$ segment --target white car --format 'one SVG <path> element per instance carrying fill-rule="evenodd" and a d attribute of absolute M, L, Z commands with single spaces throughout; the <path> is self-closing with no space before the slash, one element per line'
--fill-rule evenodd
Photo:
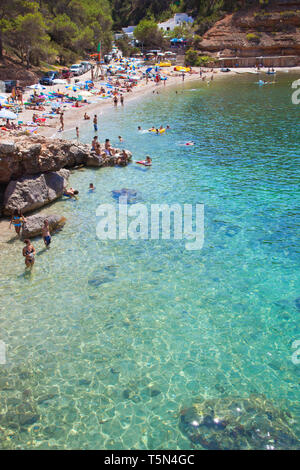
<path fill-rule="evenodd" d="M 85 72 L 90 70 L 92 68 L 92 64 L 90 62 L 86 61 L 82 61 L 81 64 L 83 67 Z"/>
<path fill-rule="evenodd" d="M 70 68 L 70 70 L 73 74 L 74 76 L 78 76 L 82 74 L 84 71 L 82 65 L 83 64 L 73 64 Z"/>

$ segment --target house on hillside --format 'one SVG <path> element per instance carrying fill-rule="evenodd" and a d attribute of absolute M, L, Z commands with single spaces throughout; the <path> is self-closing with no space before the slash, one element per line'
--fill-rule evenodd
<path fill-rule="evenodd" d="M 129 39 L 134 40 L 134 37 L 133 32 L 136 27 L 137 26 L 130 26 L 122 28 L 122 32 L 118 33 L 115 34 L 115 39 L 118 39 L 125 35 L 128 36 Z"/>
<path fill-rule="evenodd" d="M 166 31 L 173 31 L 175 27 L 180 26 L 184 23 L 188 23 L 193 24 L 194 20 L 193 18 L 189 16 L 185 13 L 178 13 L 174 15 L 174 17 L 164 22 L 158 24 L 158 26 L 161 30 Z"/>

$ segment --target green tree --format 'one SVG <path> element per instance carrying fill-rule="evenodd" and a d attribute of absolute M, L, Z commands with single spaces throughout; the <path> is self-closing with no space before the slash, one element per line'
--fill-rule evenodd
<path fill-rule="evenodd" d="M 140 21 L 140 22 L 134 30 L 134 35 L 136 39 L 146 47 L 159 47 L 159 48 L 163 47 L 165 42 L 162 31 L 159 30 L 156 22 L 152 20 L 145 19 Z"/>
<path fill-rule="evenodd" d="M 116 46 L 122 51 L 123 56 L 130 56 L 132 49 L 131 41 L 130 40 L 127 35 L 124 34 L 124 35 L 115 41 Z"/>
<path fill-rule="evenodd" d="M 17 0 L 1 0 L 0 3 L 0 60 L 3 56 L 4 31 L 8 29 L 11 25 L 11 21 L 15 18 L 20 14 L 24 14 L 35 11 L 37 5 L 33 1 Z"/>
<path fill-rule="evenodd" d="M 36 11 L 36 12 L 23 15 L 19 15 L 10 22 L 5 30 L 5 35 L 7 42 L 13 51 L 22 62 L 26 62 L 27 67 L 30 67 L 32 57 L 38 58 L 47 55 L 48 48 L 50 44 L 50 38 L 46 33 L 46 27 L 42 14 Z"/>

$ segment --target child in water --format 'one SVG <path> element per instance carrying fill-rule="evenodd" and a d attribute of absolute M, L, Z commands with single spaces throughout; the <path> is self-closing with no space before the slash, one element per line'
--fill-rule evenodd
<path fill-rule="evenodd" d="M 42 229 L 42 235 L 44 242 L 44 243 L 46 247 L 50 247 L 49 246 L 51 242 L 51 238 L 49 226 L 49 223 L 47 219 L 45 219 L 43 228 Z"/>
<path fill-rule="evenodd" d="M 95 190 L 95 188 L 93 184 L 94 183 L 90 183 L 89 187 L 89 191 L 91 192 Z"/>

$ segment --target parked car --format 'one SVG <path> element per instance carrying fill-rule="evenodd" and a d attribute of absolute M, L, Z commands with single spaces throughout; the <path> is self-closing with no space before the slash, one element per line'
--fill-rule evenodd
<path fill-rule="evenodd" d="M 70 68 L 70 70 L 73 74 L 74 76 L 78 76 L 82 74 L 83 74 L 83 69 L 82 64 L 73 64 Z"/>
<path fill-rule="evenodd" d="M 92 64 L 90 62 L 86 61 L 82 61 L 81 64 L 82 65 L 84 69 L 84 73 L 88 71 L 92 68 Z"/>
<path fill-rule="evenodd" d="M 7 93 L 11 93 L 13 89 L 16 85 L 16 80 L 6 80 L 8 81 L 4 81 L 5 87 L 5 92 Z"/>
<path fill-rule="evenodd" d="M 53 80 L 58 79 L 60 76 L 59 72 L 55 71 L 47 71 L 44 76 L 40 79 L 40 84 L 45 85 L 53 85 Z"/>
<path fill-rule="evenodd" d="M 104 55 L 104 62 L 105 64 L 109 64 L 112 59 L 112 55 L 108 54 L 106 55 Z"/>
<path fill-rule="evenodd" d="M 61 73 L 62 79 L 67 79 L 72 77 L 73 75 L 73 73 L 68 69 L 63 69 Z"/>

